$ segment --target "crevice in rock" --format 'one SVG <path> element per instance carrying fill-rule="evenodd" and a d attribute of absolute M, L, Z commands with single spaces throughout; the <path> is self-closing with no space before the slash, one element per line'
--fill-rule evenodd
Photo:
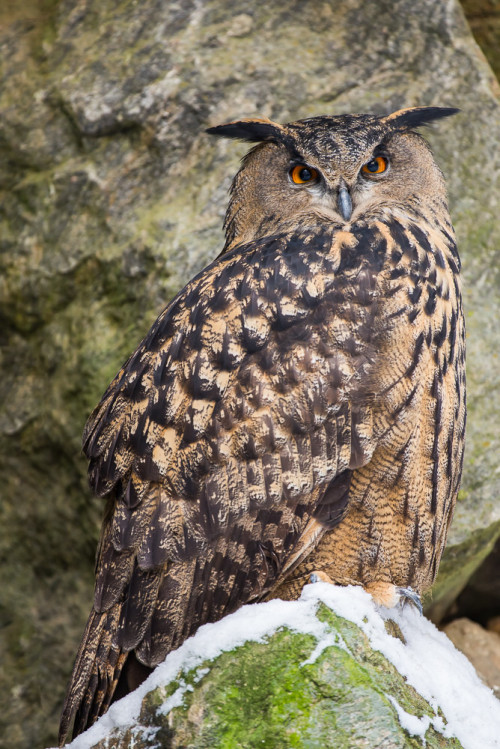
<path fill-rule="evenodd" d="M 500 616 L 500 538 L 493 550 L 473 575 L 465 588 L 454 603 L 447 620 L 465 617 L 477 622 L 483 626 L 487 627 L 490 620 Z"/>
<path fill-rule="evenodd" d="M 464 589 L 453 604 L 442 626 L 443 630 L 457 648 L 468 657 L 480 678 L 491 688 L 496 696 L 500 699 L 500 538 L 491 552 L 472 576 Z"/>

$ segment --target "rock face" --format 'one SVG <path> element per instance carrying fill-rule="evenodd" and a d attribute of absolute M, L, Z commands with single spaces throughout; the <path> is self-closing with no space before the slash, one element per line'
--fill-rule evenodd
<path fill-rule="evenodd" d="M 0 367 L 0 457 L 1 659 L 0 693 L 11 696 L 0 718 L 0 747 L 30 747 L 53 740 L 65 684 L 91 600 L 92 564 L 102 507 L 87 490 L 80 440 L 85 419 L 119 366 L 175 291 L 220 250 L 227 189 L 245 148 L 233 143 L 212 141 L 203 128 L 238 116 L 261 114 L 282 122 L 315 114 L 368 111 L 382 114 L 408 105 L 434 104 L 459 106 L 463 112 L 428 135 L 448 179 L 451 205 L 463 257 L 469 338 L 469 432 L 464 485 L 430 612 L 436 620 L 447 610 L 500 535 L 500 476 L 498 472 L 500 401 L 499 257 L 499 194 L 495 192 L 500 126 L 497 84 L 473 41 L 457 2 L 410 0 L 297 2 L 214 0 L 174 1 L 46 0 L 0 10 L 1 85 L 0 90 Z"/>
<path fill-rule="evenodd" d="M 462 0 L 462 5 L 469 24 L 474 35 L 497 77 L 500 75 L 500 47 L 499 43 L 500 35 L 500 7 L 497 0 Z"/>
<path fill-rule="evenodd" d="M 458 618 L 449 623 L 444 629 L 444 631 L 457 648 L 466 655 L 474 666 L 477 673 L 486 684 L 493 689 L 496 696 L 500 698 L 500 636 L 497 632 L 486 630 L 477 623 L 466 618 Z"/>

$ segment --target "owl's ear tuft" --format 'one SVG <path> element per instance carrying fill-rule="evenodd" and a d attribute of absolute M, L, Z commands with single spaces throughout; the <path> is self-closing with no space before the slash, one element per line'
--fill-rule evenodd
<path fill-rule="evenodd" d="M 205 131 L 209 134 L 224 137 L 243 140 L 249 142 L 255 142 L 270 141 L 279 142 L 283 140 L 285 133 L 282 126 L 267 119 L 263 118 L 258 118 L 252 119 L 248 118 L 209 128 Z"/>
<path fill-rule="evenodd" d="M 457 108 L 437 107 L 414 107 L 397 111 L 383 118 L 386 123 L 396 130 L 398 129 L 411 130 L 427 125 L 436 120 L 453 115 L 461 111 Z"/>

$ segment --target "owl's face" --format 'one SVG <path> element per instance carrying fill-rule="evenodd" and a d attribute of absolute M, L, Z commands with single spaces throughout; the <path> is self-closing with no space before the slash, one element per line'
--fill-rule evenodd
<path fill-rule="evenodd" d="M 246 156 L 233 184 L 231 201 L 226 219 L 227 242 L 226 249 L 261 236 L 287 229 L 292 224 L 323 221 L 343 225 L 375 213 L 381 216 L 399 207 L 406 210 L 414 203 L 422 209 L 427 202 L 445 201 L 445 188 L 442 176 L 426 143 L 413 129 L 433 119 L 451 114 L 458 110 L 435 108 L 417 108 L 395 113 L 383 118 L 367 115 L 320 116 L 284 125 L 278 125 L 267 120 L 252 120 L 236 122 L 210 129 L 212 133 L 262 142 Z"/>

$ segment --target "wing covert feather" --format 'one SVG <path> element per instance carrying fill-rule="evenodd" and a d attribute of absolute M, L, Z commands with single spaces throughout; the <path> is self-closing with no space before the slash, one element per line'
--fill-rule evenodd
<path fill-rule="evenodd" d="M 367 462 L 371 453 L 371 367 L 377 342 L 378 295 L 371 242 L 360 245 L 361 266 L 351 269 L 352 237 L 347 245 L 336 235 L 322 230 L 311 247 L 311 233 L 278 236 L 242 247 L 218 259 L 190 283 L 162 313 L 148 335 L 115 378 L 87 424 L 83 444 L 90 461 L 90 480 L 97 494 L 111 493 L 110 543 L 115 551 L 131 550 L 141 570 L 174 565 L 198 556 L 210 556 L 222 542 L 227 556 L 246 524 L 250 538 L 269 545 L 277 563 L 243 597 L 257 595 L 260 584 L 268 587 L 284 565 L 286 554 L 307 524 L 327 486 L 339 473 Z M 102 564 L 100 595 L 108 606 L 119 600 L 128 581 L 122 574 L 120 585 L 108 568 L 112 561 Z M 264 514 L 283 510 L 277 523 Z M 331 511 L 318 514 L 330 518 L 337 516 Z"/>
<path fill-rule="evenodd" d="M 328 419 L 335 410 L 335 402 L 342 402 L 356 390 L 373 346 L 374 330 L 361 331 L 360 350 L 349 350 L 356 331 L 352 330 L 353 319 L 358 312 L 357 327 L 368 326 L 374 315 L 376 294 L 372 293 L 368 303 L 351 310 L 351 300 L 367 283 L 344 271 L 338 278 L 342 247 L 332 249 L 332 235 L 326 232 L 310 247 L 310 235 L 281 236 L 240 248 L 218 259 L 190 283 L 162 313 L 142 343 L 117 375 L 88 421 L 84 435 L 84 451 L 90 459 L 90 481 L 97 494 L 106 494 L 119 484 L 120 495 L 129 477 L 136 473 L 128 503 L 132 505 L 146 482 L 165 479 L 169 472 L 174 476 L 183 475 L 183 456 L 204 443 L 197 459 L 187 461 L 190 475 L 203 470 L 203 460 L 221 457 L 212 453 L 226 447 L 219 431 L 230 432 L 238 421 L 235 448 L 246 417 L 255 412 L 257 401 L 265 417 L 276 398 L 281 396 L 282 414 L 274 427 L 308 429 L 307 419 Z"/>

